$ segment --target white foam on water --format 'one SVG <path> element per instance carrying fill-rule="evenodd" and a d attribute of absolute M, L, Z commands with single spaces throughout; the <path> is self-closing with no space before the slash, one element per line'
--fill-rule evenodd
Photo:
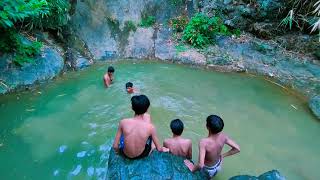
<path fill-rule="evenodd" d="M 94 131 L 90 133 L 89 132 L 88 136 L 91 137 L 97 134 L 98 133 Z"/>
<path fill-rule="evenodd" d="M 81 158 L 85 156 L 87 152 L 85 151 L 80 151 L 82 152 L 78 152 L 77 155 L 78 158 Z"/>
<path fill-rule="evenodd" d="M 62 153 L 67 149 L 67 146 L 65 145 L 61 145 L 59 148 L 59 152 Z"/>
<path fill-rule="evenodd" d="M 108 151 L 110 148 L 110 146 L 106 144 L 103 144 L 99 146 L 99 151 Z"/>
<path fill-rule="evenodd" d="M 89 123 L 90 128 L 93 129 L 97 128 L 99 126 L 95 123 Z"/>
<path fill-rule="evenodd" d="M 84 145 L 88 145 L 89 143 L 85 141 L 82 141 L 81 144 Z"/>
<path fill-rule="evenodd" d="M 102 173 L 106 173 L 106 169 L 104 168 L 96 168 L 95 173 L 96 171 L 96 174 L 98 177 L 105 174 Z"/>
<path fill-rule="evenodd" d="M 89 176 L 93 176 L 95 169 L 93 167 L 89 167 L 87 170 L 88 177 Z"/>
<path fill-rule="evenodd" d="M 55 170 L 53 173 L 54 176 L 58 176 L 59 174 L 59 170 Z"/>
<path fill-rule="evenodd" d="M 75 169 L 71 172 L 71 175 L 76 176 L 77 175 L 81 172 L 82 166 L 81 165 L 77 165 Z"/>

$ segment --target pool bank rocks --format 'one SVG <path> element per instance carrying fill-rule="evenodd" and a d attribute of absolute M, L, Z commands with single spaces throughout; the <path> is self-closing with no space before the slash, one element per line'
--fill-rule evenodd
<path fill-rule="evenodd" d="M 55 48 L 45 46 L 42 50 L 41 55 L 37 56 L 34 63 L 25 65 L 21 67 L 14 65 L 11 60 L 12 56 L 8 54 L 2 55 L 0 58 L 0 95 L 17 89 L 26 88 L 31 86 L 36 83 L 44 82 L 53 78 L 59 74 L 62 70 L 64 66 L 64 62 L 63 58 L 59 52 Z"/>
<path fill-rule="evenodd" d="M 320 119 L 320 95 L 319 95 L 312 97 L 309 103 L 309 106 L 311 110 L 318 119 Z"/>
<path fill-rule="evenodd" d="M 280 174 L 277 170 L 274 170 L 267 172 L 257 177 L 253 176 L 245 175 L 241 175 L 230 178 L 229 180 L 286 180 L 286 178 Z"/>

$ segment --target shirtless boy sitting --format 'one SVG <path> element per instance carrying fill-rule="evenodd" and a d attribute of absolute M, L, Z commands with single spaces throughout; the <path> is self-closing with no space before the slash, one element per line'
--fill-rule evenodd
<path fill-rule="evenodd" d="M 137 159 L 145 157 L 149 155 L 152 150 L 152 141 L 153 141 L 158 151 L 167 152 L 168 149 L 160 146 L 155 127 L 152 123 L 146 121 L 144 114 L 146 113 L 150 105 L 149 99 L 144 95 L 139 95 L 131 97 L 132 109 L 135 113 L 133 118 L 124 119 L 120 121 L 118 129 L 113 145 L 114 149 L 125 157 L 129 159 Z"/>
<path fill-rule="evenodd" d="M 109 87 L 111 84 L 114 78 L 113 75 L 115 71 L 113 67 L 111 66 L 109 66 L 107 72 L 104 76 L 103 80 L 104 80 L 105 87 Z"/>
<path fill-rule="evenodd" d="M 176 119 L 171 121 L 170 126 L 173 136 L 172 138 L 169 138 L 164 141 L 163 146 L 169 149 L 171 153 L 175 155 L 184 157 L 190 159 L 192 159 L 192 142 L 190 139 L 186 139 L 181 137 L 182 131 L 183 133 L 184 126 L 183 122 L 179 119 Z"/>
<path fill-rule="evenodd" d="M 224 125 L 223 120 L 219 116 L 215 115 L 211 115 L 207 117 L 206 126 L 209 132 L 208 137 L 200 140 L 199 145 L 199 159 L 197 165 L 193 165 L 189 160 L 185 160 L 185 165 L 193 172 L 200 169 L 204 169 L 210 177 L 214 177 L 221 168 L 222 161 L 225 157 L 233 155 L 240 152 L 240 148 L 238 144 L 237 144 L 225 134 L 222 132 Z M 232 148 L 232 149 L 225 153 L 221 155 L 223 147 L 226 144 Z"/>

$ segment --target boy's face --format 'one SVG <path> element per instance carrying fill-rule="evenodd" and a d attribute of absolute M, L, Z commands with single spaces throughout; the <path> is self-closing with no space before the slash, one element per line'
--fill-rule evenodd
<path fill-rule="evenodd" d="M 132 92 L 133 94 L 133 87 L 127 87 L 126 91 L 127 89 L 127 93 L 131 94 Z"/>
<path fill-rule="evenodd" d="M 113 76 L 113 73 L 112 72 L 108 72 L 108 76 L 111 77 Z"/>

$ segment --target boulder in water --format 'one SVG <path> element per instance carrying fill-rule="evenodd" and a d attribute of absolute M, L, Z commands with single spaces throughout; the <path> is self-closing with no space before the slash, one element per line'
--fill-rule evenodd
<path fill-rule="evenodd" d="M 229 180 L 283 180 L 287 179 L 278 172 L 280 171 L 274 170 L 267 172 L 263 174 L 258 177 L 246 175 L 241 175 L 230 178 Z"/>
<path fill-rule="evenodd" d="M 180 157 L 167 153 L 163 153 L 156 151 L 152 152 L 151 156 L 137 160 L 129 160 L 115 153 L 116 152 L 111 148 L 108 164 L 108 173 L 109 179 L 200 179 L 205 179 L 208 177 L 204 174 L 199 172 L 199 171 L 194 173 L 190 172 L 188 168 L 184 164 L 184 159 Z"/>

